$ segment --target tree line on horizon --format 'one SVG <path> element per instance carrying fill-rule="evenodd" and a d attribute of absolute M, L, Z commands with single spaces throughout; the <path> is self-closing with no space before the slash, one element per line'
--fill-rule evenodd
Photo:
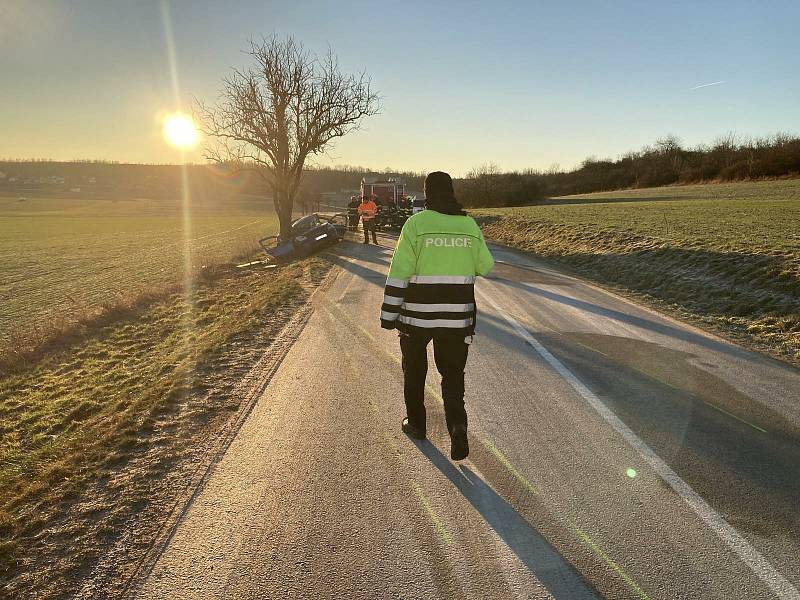
<path fill-rule="evenodd" d="M 181 166 L 175 165 L 123 163 L 95 160 L 79 160 L 66 162 L 43 159 L 30 160 L 0 159 L 0 190 L 28 195 L 62 193 L 70 193 L 70 189 L 80 189 L 80 194 L 116 198 L 140 197 L 159 198 L 174 198 L 179 196 L 182 183 Z M 216 197 L 229 198 L 237 195 L 270 196 L 271 192 L 262 180 L 253 173 L 213 164 L 187 164 L 189 186 L 193 196 L 204 200 Z M 410 192 L 421 193 L 424 174 L 390 169 L 377 170 L 355 166 L 309 168 L 305 170 L 301 191 L 304 196 L 316 196 L 326 192 L 356 191 L 363 177 L 396 178 L 407 182 Z"/>
<path fill-rule="evenodd" d="M 685 148 L 677 137 L 669 135 L 637 151 L 628 152 L 616 160 L 588 157 L 576 169 L 569 171 L 554 169 L 544 172 L 536 170 L 504 172 L 491 163 L 472 170 L 465 178 L 456 180 L 456 193 L 465 206 L 512 206 L 530 203 L 550 197 L 623 189 L 654 187 L 668 185 L 800 176 L 800 137 L 784 133 L 758 138 L 742 138 L 734 133 L 730 133 L 709 145 L 702 144 L 692 148 Z"/>
<path fill-rule="evenodd" d="M 589 157 L 572 171 L 550 170 L 503 171 L 496 165 L 490 163 L 476 168 L 454 182 L 457 197 L 466 206 L 511 206 L 531 203 L 552 197 L 621 189 L 654 187 L 666 185 L 800 176 L 800 137 L 788 134 L 746 139 L 731 133 L 710 144 L 687 148 L 674 136 L 667 136 L 637 151 L 628 152 L 615 160 Z M 92 160 L 61 162 L 39 159 L 35 160 L 0 160 L 0 191 L 20 189 L 32 194 L 39 189 L 56 191 L 81 187 L 81 193 L 115 196 L 174 197 L 180 193 L 181 171 L 178 165 L 130 164 Z M 355 166 L 306 168 L 301 188 L 303 195 L 316 196 L 323 193 L 357 190 L 363 177 L 396 178 L 406 181 L 409 193 L 422 193 L 425 173 L 387 169 L 377 170 Z M 230 197 L 237 194 L 270 195 L 262 182 L 251 173 L 228 170 L 225 165 L 188 165 L 190 184 L 197 195 L 211 198 L 218 194 Z M 58 185 L 51 182 L 54 177 L 65 180 Z"/>

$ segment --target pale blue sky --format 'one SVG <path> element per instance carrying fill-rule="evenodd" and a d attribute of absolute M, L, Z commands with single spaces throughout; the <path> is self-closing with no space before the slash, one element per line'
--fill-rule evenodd
<path fill-rule="evenodd" d="M 229 67 L 248 65 L 242 50 L 250 37 L 292 34 L 314 51 L 324 51 L 330 43 L 345 70 L 366 69 L 384 98 L 382 113 L 366 122 L 364 129 L 339 142 L 320 162 L 420 170 L 444 169 L 459 174 L 490 160 L 505 168 L 573 167 L 586 156 L 613 157 L 671 132 L 690 144 L 708 141 L 731 130 L 751 135 L 800 130 L 800 78 L 798 74 L 800 2 L 672 1 L 496 2 L 365 2 L 359 1 L 313 2 L 173 0 L 170 4 L 181 96 L 185 104 L 194 96 L 212 99 Z M 175 108 L 160 2 L 112 0 L 1 0 L 0 21 L 0 157 L 96 158 L 140 162 L 175 162 L 179 156 L 161 140 L 158 115 Z M 725 83 L 691 90 L 694 86 L 719 81 Z"/>

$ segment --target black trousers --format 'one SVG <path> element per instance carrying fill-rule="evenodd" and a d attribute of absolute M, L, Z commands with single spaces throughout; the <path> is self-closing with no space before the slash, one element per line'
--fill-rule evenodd
<path fill-rule="evenodd" d="M 442 377 L 441 387 L 447 426 L 450 432 L 457 425 L 467 425 L 467 416 L 464 406 L 464 373 L 469 346 L 465 341 L 463 335 L 436 335 L 421 333 L 409 334 L 400 334 L 400 342 L 402 354 L 402 365 L 404 376 L 404 396 L 409 422 L 424 431 L 426 426 L 426 412 L 424 404 L 424 390 L 428 364 L 427 359 L 427 345 L 432 339 L 436 366 Z"/>
<path fill-rule="evenodd" d="M 376 232 L 375 227 L 374 218 L 372 219 L 368 219 L 366 220 L 362 219 L 362 223 L 364 232 L 364 243 L 369 243 L 368 232 L 371 231 L 372 233 L 373 244 L 377 244 Z"/>

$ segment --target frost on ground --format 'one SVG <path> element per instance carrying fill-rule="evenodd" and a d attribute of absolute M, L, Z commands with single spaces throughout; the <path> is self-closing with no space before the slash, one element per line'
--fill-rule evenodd
<path fill-rule="evenodd" d="M 223 269 L 212 283 L 199 283 L 190 295 L 176 293 L 102 327 L 87 338 L 41 359 L 38 363 L 0 377 L 0 434 L 0 589 L 14 597 L 63 598 L 78 596 L 98 597 L 119 591 L 141 562 L 166 520 L 180 505 L 251 400 L 248 390 L 258 377 L 251 372 L 273 354 L 285 351 L 286 325 L 295 322 L 332 264 L 324 258 L 312 258 L 276 271 Z"/>
<path fill-rule="evenodd" d="M 634 294 L 659 308 L 789 362 L 800 364 L 800 237 L 796 234 L 800 223 L 800 204 L 793 192 L 800 189 L 800 182 L 765 182 L 778 186 L 779 196 L 761 200 L 745 195 L 744 199 L 712 197 L 715 186 L 691 186 L 696 194 L 703 190 L 708 199 L 674 200 L 669 196 L 681 191 L 680 187 L 614 192 L 614 203 L 608 203 L 610 193 L 565 200 L 569 203 L 474 212 L 489 240 L 526 250 L 556 261 L 593 280 Z M 750 187 L 763 195 L 764 181 L 758 184 L 737 184 L 742 194 Z M 636 194 L 646 192 L 651 201 L 639 200 Z M 660 193 L 668 195 L 662 200 L 653 200 Z"/>

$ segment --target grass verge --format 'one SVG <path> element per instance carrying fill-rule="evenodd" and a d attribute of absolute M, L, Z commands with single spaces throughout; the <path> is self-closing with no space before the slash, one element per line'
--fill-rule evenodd
<path fill-rule="evenodd" d="M 190 294 L 173 291 L 145 302 L 138 302 L 85 324 L 80 334 L 67 338 L 37 355 L 37 360 L 0 375 L 0 588 L 13 597 L 59 598 L 73 597 L 79 585 L 124 531 L 137 527 L 139 517 L 157 503 L 156 510 L 167 510 L 182 463 L 197 456 L 237 409 L 239 399 L 229 394 L 241 376 L 267 351 L 273 338 L 308 298 L 332 264 L 324 258 L 312 258 L 276 271 L 220 269 L 212 280 L 198 281 Z M 138 540 L 125 559 L 136 555 Z"/>
<path fill-rule="evenodd" d="M 800 257 L 797 230 L 799 208 L 797 199 L 773 201 L 672 201 L 576 204 L 474 211 L 487 239 L 530 252 L 562 264 L 592 280 L 631 293 L 665 311 L 794 364 L 800 364 Z"/>
<path fill-rule="evenodd" d="M 149 291 L 125 294 L 119 293 L 96 305 L 76 305 L 69 311 L 62 311 L 55 315 L 43 317 L 24 328 L 15 329 L 7 338 L 0 338 L 0 378 L 8 374 L 25 369 L 48 355 L 73 346 L 94 336 L 98 330 L 122 320 L 135 317 L 145 308 L 174 294 L 181 292 L 182 286 L 176 283 L 153 285 Z M 230 265 L 223 263 L 214 263 L 195 270 L 192 274 L 192 285 L 209 285 L 230 271 Z M 250 257 L 253 253 L 252 249 L 247 253 L 233 259 Z"/>

